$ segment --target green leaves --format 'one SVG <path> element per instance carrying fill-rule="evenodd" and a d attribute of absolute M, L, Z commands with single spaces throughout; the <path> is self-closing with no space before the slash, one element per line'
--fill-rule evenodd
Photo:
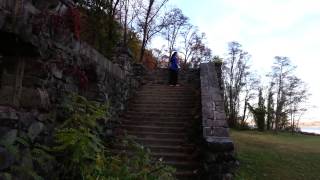
<path fill-rule="evenodd" d="M 16 137 L 14 141 L 8 141 L 0 143 L 2 145 L 7 149 L 10 154 L 14 156 L 14 163 L 10 166 L 5 174 L 4 178 L 9 179 L 11 178 L 16 179 L 30 179 L 41 180 L 44 178 L 35 170 L 35 166 L 39 168 L 42 173 L 48 173 L 52 172 L 55 161 L 55 157 L 49 153 L 52 151 L 49 147 L 36 143 L 26 134 L 21 133 L 20 136 Z M 2 175 L 0 175 L 1 180 Z"/>
<path fill-rule="evenodd" d="M 71 179 L 91 179 L 94 173 L 97 169 L 101 169 L 96 162 L 97 158 L 104 159 L 104 154 L 105 148 L 103 143 L 98 134 L 97 129 L 98 124 L 97 119 L 106 119 L 107 113 L 107 105 L 102 105 L 96 102 L 90 101 L 83 97 L 76 94 L 71 94 L 66 98 L 66 102 L 63 105 L 64 111 L 68 116 L 62 125 L 56 131 L 54 137 L 56 145 L 52 150 L 61 156 L 61 176 L 68 174 Z"/>
<path fill-rule="evenodd" d="M 68 127 L 78 127 L 95 128 L 97 125 L 97 120 L 100 119 L 105 119 L 108 115 L 107 111 L 109 106 L 105 104 L 101 104 L 93 101 L 89 101 L 85 98 L 81 96 L 74 94 L 70 94 L 67 98 L 65 104 L 64 102 L 63 107 L 66 112 L 64 113 L 68 114 L 68 116 L 65 121 L 62 125 L 61 128 Z"/>
<path fill-rule="evenodd" d="M 72 174 L 75 178 L 81 173 L 82 177 L 92 173 L 92 167 L 94 167 L 97 156 L 104 151 L 104 147 L 100 138 L 94 134 L 90 132 L 90 130 L 86 128 L 75 129 L 73 128 L 67 128 L 57 131 L 55 136 L 55 140 L 58 145 L 53 148 L 55 152 L 63 154 L 63 158 L 62 160 L 63 166 L 68 168 L 63 170 L 65 174 Z"/>
<path fill-rule="evenodd" d="M 55 140 L 58 145 L 54 147 L 54 151 L 71 153 L 71 159 L 73 159 L 75 163 L 77 163 L 81 162 L 81 158 L 82 158 L 86 157 L 91 159 L 95 159 L 95 154 L 100 153 L 103 149 L 104 147 L 100 138 L 95 135 L 96 134 L 91 133 L 89 129 L 82 128 L 80 129 L 67 128 L 67 129 L 58 130 L 55 136 Z"/>
<path fill-rule="evenodd" d="M 105 172 L 108 178 L 113 177 L 110 179 L 117 179 L 115 178 L 130 180 L 167 180 L 176 179 L 171 175 L 176 171 L 170 167 L 165 165 L 163 161 L 154 161 L 151 157 L 150 150 L 139 144 L 130 139 L 127 139 L 121 142 L 122 146 L 128 150 L 118 154 L 119 155 L 110 156 L 107 158 L 107 162 L 105 168 Z"/>

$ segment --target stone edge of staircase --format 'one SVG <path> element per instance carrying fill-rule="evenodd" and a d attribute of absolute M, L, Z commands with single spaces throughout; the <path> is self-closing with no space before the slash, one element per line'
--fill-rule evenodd
<path fill-rule="evenodd" d="M 205 143 L 203 151 L 204 157 L 203 165 L 210 168 L 205 169 L 204 175 L 203 179 L 209 180 L 232 179 L 236 170 L 238 166 L 238 162 L 235 157 L 234 152 L 234 144 L 229 135 L 229 130 L 224 109 L 223 92 L 223 88 L 221 82 L 221 63 L 208 62 L 200 64 L 200 74 L 201 94 L 202 114 L 202 118 L 203 136 Z"/>

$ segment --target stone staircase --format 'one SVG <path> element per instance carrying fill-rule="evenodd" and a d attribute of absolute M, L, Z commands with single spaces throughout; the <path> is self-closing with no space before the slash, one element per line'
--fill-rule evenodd
<path fill-rule="evenodd" d="M 179 87 L 171 87 L 164 83 L 167 73 L 163 72 L 162 74 L 157 74 L 158 78 L 157 82 L 151 81 L 145 85 L 137 92 L 137 96 L 131 102 L 127 111 L 122 118 L 122 129 L 126 131 L 128 135 L 134 136 L 136 141 L 142 144 L 151 150 L 152 157 L 156 159 L 163 159 L 167 164 L 176 168 L 176 174 L 177 179 L 197 179 L 197 174 L 199 171 L 199 164 L 200 162 L 197 157 L 198 156 L 195 145 L 189 142 L 187 137 L 194 114 L 196 101 L 194 86 L 183 84 Z M 163 81 L 159 81 L 159 75 L 162 75 Z"/>

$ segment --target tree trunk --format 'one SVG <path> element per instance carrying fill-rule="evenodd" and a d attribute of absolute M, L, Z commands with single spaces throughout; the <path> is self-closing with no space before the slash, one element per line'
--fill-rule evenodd
<path fill-rule="evenodd" d="M 127 34 L 128 24 L 127 26 L 128 20 L 128 5 L 129 7 L 128 2 L 128 0 L 125 0 L 125 15 L 124 30 L 123 39 L 124 45 L 127 49 Z"/>
<path fill-rule="evenodd" d="M 148 30 L 149 23 L 149 19 L 153 4 L 154 4 L 154 0 L 150 0 L 149 3 L 149 5 L 147 11 L 143 28 L 143 38 L 141 47 L 140 54 L 139 62 L 143 62 L 143 58 L 147 42 Z"/>
<path fill-rule="evenodd" d="M 246 116 L 247 106 L 247 100 L 245 100 L 245 103 L 243 113 L 241 125 L 244 125 L 245 120 Z"/>

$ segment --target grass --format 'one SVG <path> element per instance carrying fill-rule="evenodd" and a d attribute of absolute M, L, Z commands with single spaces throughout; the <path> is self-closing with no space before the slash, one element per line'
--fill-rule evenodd
<path fill-rule="evenodd" d="M 234 141 L 238 158 L 240 162 L 240 166 L 235 179 L 238 180 L 320 180 L 320 136 L 313 136 L 285 133 L 280 133 L 276 134 L 271 132 L 243 131 L 231 130 L 231 136 Z"/>

